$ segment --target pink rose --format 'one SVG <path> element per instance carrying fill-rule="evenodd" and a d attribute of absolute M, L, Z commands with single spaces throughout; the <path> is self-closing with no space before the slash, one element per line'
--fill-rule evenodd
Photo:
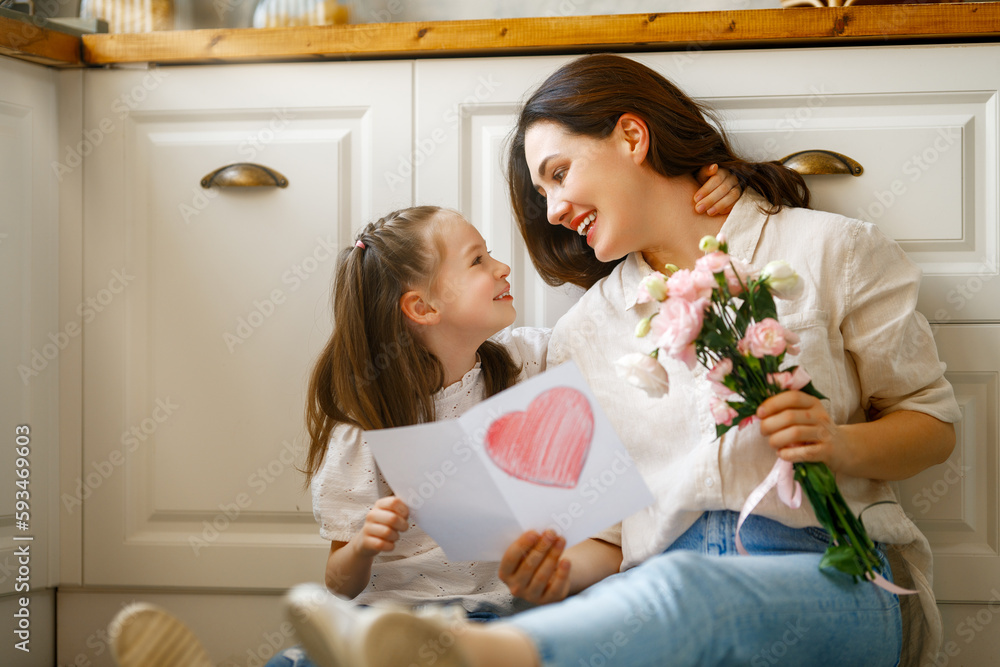
<path fill-rule="evenodd" d="M 743 419 L 739 424 L 738 429 L 741 430 L 759 421 L 759 419 L 756 415 L 752 415 Z"/>
<path fill-rule="evenodd" d="M 716 251 L 707 254 L 696 260 L 696 270 L 701 269 L 707 271 L 712 274 L 721 272 L 730 264 L 730 256 L 726 253 L 720 251 Z"/>
<path fill-rule="evenodd" d="M 733 420 L 739 413 L 734 409 L 725 401 L 720 398 L 716 398 L 712 400 L 711 411 L 717 425 L 723 425 L 730 426 Z"/>
<path fill-rule="evenodd" d="M 714 365 L 712 369 L 707 374 L 707 378 L 711 381 L 720 383 L 732 372 L 733 366 L 732 360 L 727 357 L 722 359 Z"/>
<path fill-rule="evenodd" d="M 744 354 L 748 353 L 757 358 L 762 358 L 766 356 L 777 356 L 781 354 L 792 345 L 798 342 L 798 336 L 784 328 L 778 321 L 772 318 L 766 318 L 761 321 L 750 325 L 747 329 L 744 338 L 740 340 L 737 346 L 740 352 Z"/>
<path fill-rule="evenodd" d="M 731 263 L 723 269 L 726 281 L 731 295 L 736 296 L 742 293 L 744 284 L 745 286 L 753 273 L 752 269 L 744 261 L 730 257 Z"/>
<path fill-rule="evenodd" d="M 656 338 L 656 346 L 675 358 L 685 362 L 693 370 L 696 361 L 694 343 L 702 328 L 705 309 L 710 302 L 705 298 L 694 301 L 670 297 L 661 304 L 659 312 L 652 322 L 652 330 Z"/>
<path fill-rule="evenodd" d="M 693 301 L 710 298 L 712 290 L 716 285 L 714 277 L 709 273 L 704 271 L 683 269 L 674 273 L 668 278 L 666 283 L 669 295 L 673 297 Z"/>
<path fill-rule="evenodd" d="M 637 303 L 642 304 L 654 301 L 662 301 L 666 298 L 668 281 L 665 275 L 659 272 L 654 272 L 642 279 L 638 288 L 638 292 Z"/>
<path fill-rule="evenodd" d="M 724 358 L 717 363 L 713 367 L 707 374 L 707 379 L 711 382 L 713 393 L 724 400 L 738 395 L 723 383 L 725 378 L 733 369 L 732 359 Z"/>
<path fill-rule="evenodd" d="M 784 371 L 767 375 L 767 382 L 778 386 L 783 390 L 798 390 L 806 386 L 811 380 L 811 378 L 802 366 L 797 366 L 793 372 Z"/>

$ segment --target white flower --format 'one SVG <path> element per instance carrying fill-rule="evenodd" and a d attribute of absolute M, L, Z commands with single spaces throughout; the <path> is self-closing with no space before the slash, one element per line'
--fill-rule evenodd
<path fill-rule="evenodd" d="M 642 319 L 637 325 L 635 331 L 635 336 L 639 338 L 646 336 L 650 332 L 651 328 L 651 317 L 647 317 Z"/>
<path fill-rule="evenodd" d="M 719 240 L 715 237 L 710 235 L 706 235 L 699 241 L 699 249 L 706 253 L 710 253 L 718 251 L 720 245 Z"/>
<path fill-rule="evenodd" d="M 659 398 L 665 395 L 669 389 L 669 380 L 667 372 L 657 359 L 647 354 L 633 353 L 621 357 L 616 363 L 616 369 L 618 376 L 627 380 L 631 385 L 644 390 L 651 398 Z"/>
<path fill-rule="evenodd" d="M 776 260 L 768 263 L 761 272 L 761 276 L 776 298 L 789 300 L 797 298 L 803 293 L 804 285 L 800 277 L 787 261 L 781 260 Z"/>
<path fill-rule="evenodd" d="M 641 280 L 638 290 L 637 303 L 642 304 L 654 301 L 661 302 L 667 297 L 667 277 L 659 272 L 653 272 Z"/>

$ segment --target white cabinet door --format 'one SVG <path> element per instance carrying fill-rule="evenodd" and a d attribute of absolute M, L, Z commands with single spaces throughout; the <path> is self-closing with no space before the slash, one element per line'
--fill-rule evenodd
<path fill-rule="evenodd" d="M 572 286 L 555 288 L 545 285 L 535 270 L 512 217 L 503 166 L 506 158 L 505 140 L 513 126 L 516 111 L 526 91 L 535 87 L 569 57 L 536 57 L 536 58 L 436 60 L 417 61 L 415 67 L 416 112 L 414 145 L 415 199 L 416 203 L 442 205 L 457 209 L 480 229 L 494 257 L 510 264 L 512 293 L 517 313 L 516 326 L 552 326 L 583 292 Z"/>
<path fill-rule="evenodd" d="M 301 580 L 320 580 L 328 546 L 320 540 L 300 471 L 306 444 L 303 422 L 306 385 L 311 366 L 331 330 L 330 285 L 337 255 L 363 223 L 389 208 L 412 203 L 411 179 L 389 179 L 411 142 L 412 62 L 172 68 L 86 72 L 84 123 L 86 140 L 84 207 L 84 471 L 74 495 L 84 510 L 84 585 L 284 588 Z M 202 188 L 201 179 L 221 166 L 244 162 L 256 163 L 287 177 L 287 187 Z"/>
<path fill-rule="evenodd" d="M 55 557 L 49 558 L 58 532 L 58 515 L 55 502 L 58 438 L 58 387 L 60 354 L 71 339 L 58 325 L 58 185 L 50 164 L 56 155 L 56 73 L 48 68 L 0 57 L 0 370 L 0 542 L 0 594 L 15 593 L 20 597 L 55 584 Z"/>
<path fill-rule="evenodd" d="M 57 154 L 57 72 L 44 67 L 0 56 L 0 601 L 4 641 L 0 648 L 0 665 L 55 664 L 54 589 L 58 582 L 58 503 L 59 389 L 60 357 L 69 345 L 80 345 L 59 323 L 58 204 L 59 186 L 51 165 Z"/>
<path fill-rule="evenodd" d="M 929 537 L 936 554 L 935 590 L 941 600 L 988 600 L 984 579 L 1000 582 L 1000 505 L 997 501 L 1000 455 L 998 379 L 1000 339 L 1000 188 L 998 184 L 1000 46 L 965 46 L 703 51 L 636 55 L 715 110 L 741 153 L 758 160 L 777 159 L 802 150 L 825 149 L 844 154 L 862 163 L 864 175 L 807 176 L 815 207 L 874 222 L 897 241 L 924 270 L 919 307 L 934 325 L 940 352 L 964 413 L 953 458 L 900 485 L 902 503 Z M 568 57 L 421 61 L 416 64 L 416 200 L 455 206 L 480 227 L 498 258 L 511 260 L 520 324 L 551 325 L 574 299 L 545 288 L 534 272 L 512 220 L 503 173 L 503 140 L 511 129 L 518 103 Z"/>

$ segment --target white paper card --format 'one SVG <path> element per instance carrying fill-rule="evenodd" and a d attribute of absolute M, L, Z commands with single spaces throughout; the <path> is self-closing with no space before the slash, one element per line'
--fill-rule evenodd
<path fill-rule="evenodd" d="M 652 503 L 654 498 L 575 364 L 571 362 L 538 375 L 484 401 L 456 419 L 398 428 L 366 431 L 364 437 L 389 485 L 408 506 L 415 521 L 442 547 L 449 559 L 498 561 L 508 546 L 524 531 L 551 528 L 566 538 L 567 547 L 582 541 Z"/>

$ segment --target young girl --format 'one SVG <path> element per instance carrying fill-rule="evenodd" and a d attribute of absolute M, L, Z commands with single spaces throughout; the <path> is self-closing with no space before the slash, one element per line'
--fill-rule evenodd
<path fill-rule="evenodd" d="M 509 613 L 519 607 L 497 575 L 495 563 L 450 562 L 439 547 L 417 526 L 411 523 L 407 506 L 391 493 L 363 439 L 363 431 L 455 418 L 477 402 L 543 370 L 549 330 L 526 328 L 508 331 L 516 316 L 507 278 L 510 267 L 491 257 L 479 232 L 455 212 L 428 205 L 394 212 L 362 230 L 354 246 L 341 253 L 335 279 L 334 330 L 315 367 L 310 384 L 307 423 L 311 441 L 306 467 L 321 535 L 332 542 L 324 579 L 329 590 L 366 604 L 382 600 L 414 605 L 432 602 L 460 602 L 470 615 L 487 616 Z"/>

